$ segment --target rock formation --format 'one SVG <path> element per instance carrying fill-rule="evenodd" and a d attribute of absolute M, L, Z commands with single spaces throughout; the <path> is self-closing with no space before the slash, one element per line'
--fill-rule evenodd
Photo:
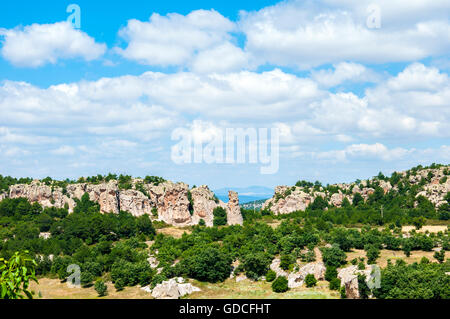
<path fill-rule="evenodd" d="M 375 192 L 374 185 L 383 189 L 385 194 L 392 190 L 398 190 L 397 185 L 393 186 L 389 181 L 376 177 L 371 180 L 365 180 L 357 183 L 343 184 L 334 184 L 337 191 L 329 192 L 322 187 L 284 186 L 277 186 L 273 197 L 267 200 L 263 205 L 263 209 L 269 209 L 275 214 L 288 214 L 297 211 L 304 211 L 319 196 L 324 198 L 332 205 L 336 207 L 341 207 L 345 198 L 351 203 L 354 196 L 358 192 L 365 201 Z M 423 196 L 428 199 L 437 207 L 443 204 L 447 203 L 444 198 L 450 190 L 450 183 L 449 166 L 444 166 L 439 168 L 402 172 L 398 173 L 401 178 L 414 185 L 426 181 L 416 196 Z"/>
<path fill-rule="evenodd" d="M 85 183 L 68 184 L 65 188 L 49 186 L 37 180 L 29 184 L 10 185 L 9 193 L 0 193 L 0 201 L 7 197 L 14 198 L 25 197 L 31 202 L 37 202 L 44 207 L 68 208 L 70 214 L 76 205 L 76 199 L 80 200 L 86 192 L 91 200 L 97 202 L 102 213 L 117 213 L 121 210 L 130 212 L 134 216 L 140 216 L 145 214 L 174 226 L 185 226 L 198 224 L 200 218 L 204 220 L 207 226 L 212 226 L 213 220 L 213 210 L 218 206 L 227 207 L 224 203 L 217 199 L 212 191 L 206 186 L 194 188 L 190 192 L 192 204 L 189 200 L 189 188 L 187 184 L 167 181 L 158 185 L 150 184 L 144 184 L 142 179 L 135 179 L 132 183 L 132 189 L 119 189 L 117 181 L 113 180 L 106 183 L 95 184 Z M 229 216 L 232 223 L 242 223 L 242 217 L 238 211 L 239 204 L 233 200 L 234 205 L 230 204 Z M 155 208 L 159 216 L 153 217 L 152 212 Z"/>
<path fill-rule="evenodd" d="M 338 277 L 341 281 L 341 286 L 345 286 L 345 291 L 347 299 L 359 299 L 360 297 L 359 291 L 358 274 L 366 275 L 366 282 L 368 283 L 371 279 L 372 268 L 368 267 L 364 270 L 358 270 L 358 267 L 354 265 L 338 270 Z"/>
<path fill-rule="evenodd" d="M 228 225 L 237 225 L 235 224 L 242 225 L 243 223 L 243 219 L 240 208 L 238 195 L 237 193 L 233 191 L 229 191 L 229 200 L 226 207 L 227 217 L 227 221 Z"/>
<path fill-rule="evenodd" d="M 296 272 L 290 273 L 287 278 L 288 280 L 288 288 L 294 288 L 302 286 L 307 275 L 312 274 L 318 280 L 324 280 L 325 276 L 326 266 L 321 262 L 317 262 L 313 263 L 309 263 L 302 267 Z"/>
<path fill-rule="evenodd" d="M 185 295 L 190 294 L 197 291 L 201 290 L 189 283 L 184 283 L 184 278 L 178 277 L 180 278 L 172 278 L 167 281 L 163 281 L 161 284 L 157 284 L 153 290 L 151 290 L 152 296 L 156 299 L 177 299 Z M 150 292 L 149 287 L 143 287 L 144 291 Z"/>

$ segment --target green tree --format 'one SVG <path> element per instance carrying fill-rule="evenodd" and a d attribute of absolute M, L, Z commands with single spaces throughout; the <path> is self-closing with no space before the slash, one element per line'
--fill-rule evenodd
<path fill-rule="evenodd" d="M 269 270 L 266 274 L 266 280 L 267 282 L 271 282 L 275 280 L 276 276 L 276 275 L 275 271 L 271 270 Z"/>
<path fill-rule="evenodd" d="M 417 230 L 421 229 L 425 224 L 426 222 L 426 218 L 422 216 L 418 216 L 420 217 L 415 217 L 412 222 L 414 226 L 415 226 Z"/>
<path fill-rule="evenodd" d="M 436 251 L 433 256 L 439 263 L 443 263 L 445 258 L 445 250 L 443 249 L 439 250 L 441 251 Z"/>
<path fill-rule="evenodd" d="M 285 292 L 289 289 L 288 286 L 288 281 L 286 277 L 284 276 L 279 276 L 273 281 L 272 286 L 272 290 L 277 293 L 281 293 Z"/>
<path fill-rule="evenodd" d="M 339 290 L 341 286 L 341 280 L 338 278 L 333 278 L 329 283 L 329 289 L 332 290 Z"/>
<path fill-rule="evenodd" d="M 377 246 L 372 244 L 373 245 L 366 245 L 364 248 L 366 252 L 367 259 L 367 263 L 370 264 L 375 264 L 376 262 L 376 261 L 380 255 L 380 251 L 378 247 Z"/>
<path fill-rule="evenodd" d="M 227 217 L 226 210 L 223 208 L 219 206 L 220 207 L 216 207 L 213 211 L 213 217 L 214 215 L 213 224 L 215 226 L 222 226 L 227 224 Z"/>
<path fill-rule="evenodd" d="M 332 245 L 332 247 L 323 247 L 321 248 L 322 256 L 324 262 L 326 266 L 336 267 L 337 268 L 341 266 L 342 265 L 346 264 L 346 255 L 344 251 L 340 249 L 338 245 Z"/>
<path fill-rule="evenodd" d="M 307 276 L 306 274 L 305 281 L 306 287 L 310 288 L 311 287 L 316 286 L 317 282 L 317 281 L 313 274 L 308 274 Z"/>
<path fill-rule="evenodd" d="M 97 280 L 95 283 L 95 289 L 98 294 L 99 297 L 102 297 L 106 295 L 107 291 L 107 287 L 103 280 Z"/>
<path fill-rule="evenodd" d="M 29 289 L 30 280 L 38 283 L 35 273 L 36 262 L 32 259 L 28 257 L 29 251 L 24 251 L 23 253 L 17 252 L 8 260 L 0 257 L 0 295 L 1 299 L 22 299 L 25 297 L 32 299 L 32 295 Z"/>

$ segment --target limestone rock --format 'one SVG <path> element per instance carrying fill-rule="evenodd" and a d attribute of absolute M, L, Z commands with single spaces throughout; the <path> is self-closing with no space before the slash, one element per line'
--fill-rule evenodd
<path fill-rule="evenodd" d="M 214 217 L 213 214 L 213 210 L 220 205 L 220 201 L 216 202 L 214 193 L 205 185 L 191 189 L 191 197 L 192 195 L 194 213 L 192 219 L 192 224 L 198 224 L 201 218 L 205 221 L 206 226 L 213 226 L 213 221 Z"/>
<path fill-rule="evenodd" d="M 241 214 L 238 195 L 237 193 L 233 191 L 229 191 L 229 200 L 227 204 L 227 221 L 228 225 L 237 225 L 235 224 L 242 225 L 243 223 L 243 218 Z"/>
<path fill-rule="evenodd" d="M 326 266 L 321 262 L 314 263 L 309 263 L 299 269 L 299 271 L 288 274 L 288 288 L 294 288 L 302 286 L 307 275 L 312 274 L 318 280 L 324 280 L 325 276 Z"/>
<path fill-rule="evenodd" d="M 192 293 L 200 290 L 199 288 L 194 286 L 189 283 L 180 283 L 180 280 L 177 278 L 173 278 L 156 285 L 152 292 L 152 296 L 156 299 L 177 299 L 187 294 L 191 294 Z"/>
<path fill-rule="evenodd" d="M 305 277 L 309 274 L 313 274 L 316 279 L 319 280 L 324 280 L 325 276 L 326 268 L 323 262 L 312 262 L 314 263 L 309 263 L 304 266 L 300 268 L 299 272 L 305 273 Z"/>
<path fill-rule="evenodd" d="M 289 274 L 280 267 L 280 262 L 281 262 L 279 258 L 275 258 L 272 262 L 269 268 L 275 272 L 277 276 L 283 276 L 287 277 L 288 275 Z"/>

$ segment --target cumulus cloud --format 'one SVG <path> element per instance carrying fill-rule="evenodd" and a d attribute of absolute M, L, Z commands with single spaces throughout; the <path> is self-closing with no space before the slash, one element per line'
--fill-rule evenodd
<path fill-rule="evenodd" d="M 288 1 L 253 12 L 242 14 L 240 23 L 247 38 L 246 50 L 259 59 L 260 64 L 269 63 L 277 65 L 290 66 L 306 69 L 324 64 L 351 61 L 361 63 L 379 63 L 405 61 L 415 61 L 430 56 L 437 56 L 448 53 L 450 47 L 450 25 L 444 13 L 450 9 L 448 1 L 436 1 L 431 5 L 426 1 L 404 1 L 383 1 L 377 4 L 381 10 L 382 28 L 368 28 L 366 22 L 369 14 L 366 10 L 372 1 L 326 1 Z"/>
<path fill-rule="evenodd" d="M 91 61 L 100 57 L 105 53 L 107 45 L 96 43 L 95 40 L 82 31 L 74 29 L 68 22 L 59 22 L 52 24 L 33 24 L 29 26 L 19 27 L 12 29 L 0 29 L 0 37 L 3 37 L 2 44 L 1 53 L 4 58 L 16 66 L 25 67 L 39 67 L 49 63 L 54 64 L 63 59 L 81 58 L 87 61 Z"/>
<path fill-rule="evenodd" d="M 175 13 L 170 13 L 164 16 L 154 13 L 147 23 L 133 19 L 128 21 L 128 25 L 119 31 L 119 35 L 127 41 L 126 49 L 115 48 L 116 52 L 126 58 L 146 65 L 161 66 L 190 66 L 199 72 L 212 71 L 236 70 L 246 65 L 247 57 L 241 49 L 231 43 L 232 37 L 230 32 L 235 31 L 237 25 L 214 10 L 196 10 L 185 16 Z"/>
<path fill-rule="evenodd" d="M 347 81 L 354 82 L 375 82 L 379 80 L 379 76 L 371 70 L 360 64 L 355 63 L 341 62 L 333 66 L 334 70 L 329 69 L 313 70 L 311 73 L 311 77 L 320 84 L 325 87 L 333 87 Z"/>

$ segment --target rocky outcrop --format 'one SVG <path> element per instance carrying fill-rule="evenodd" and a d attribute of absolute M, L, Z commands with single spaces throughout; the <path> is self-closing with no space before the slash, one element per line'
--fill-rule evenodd
<path fill-rule="evenodd" d="M 177 299 L 185 295 L 190 294 L 197 291 L 201 290 L 189 283 L 184 283 L 184 278 L 178 277 L 180 278 L 173 278 L 167 281 L 163 281 L 162 283 L 155 286 L 155 287 L 151 292 L 153 298 L 158 299 Z M 149 287 L 141 288 L 149 292 L 150 291 Z"/>
<path fill-rule="evenodd" d="M 321 262 L 317 262 L 313 263 L 309 263 L 302 267 L 296 272 L 293 272 L 288 275 L 288 288 L 294 288 L 302 286 L 307 275 L 312 274 L 318 280 L 324 280 L 325 276 L 326 266 Z"/>
<path fill-rule="evenodd" d="M 189 205 L 188 192 L 189 188 L 187 184 L 181 183 L 173 184 L 163 183 L 164 191 L 163 195 L 158 198 L 157 202 L 157 206 L 159 219 L 169 224 L 177 226 L 187 226 L 192 224 L 192 218 L 189 209 Z"/>
<path fill-rule="evenodd" d="M 277 186 L 273 197 L 269 199 L 264 203 L 262 208 L 270 210 L 275 214 L 288 214 L 297 211 L 305 211 L 308 206 L 313 203 L 318 196 L 325 198 L 331 206 L 341 207 L 345 198 L 351 203 L 355 194 L 359 193 L 365 201 L 375 192 L 375 187 L 379 187 L 383 190 L 385 194 L 393 190 L 398 190 L 397 183 L 393 186 L 390 181 L 383 178 L 376 177 L 370 180 L 365 180 L 347 184 L 335 184 L 333 191 L 322 188 L 324 187 L 282 186 Z M 416 196 L 423 196 L 428 199 L 437 207 L 447 203 L 445 199 L 446 194 L 450 191 L 450 166 L 444 166 L 438 168 L 428 169 L 412 170 L 405 172 L 397 172 L 398 176 L 404 181 L 414 184 L 422 183 Z"/>
<path fill-rule="evenodd" d="M 287 272 L 280 267 L 280 262 L 281 262 L 279 258 L 275 258 L 270 265 L 270 269 L 274 271 L 275 272 L 277 276 L 283 276 L 287 277 L 288 276 L 288 272 Z"/>
<path fill-rule="evenodd" d="M 233 191 L 229 191 L 229 201 L 228 201 L 226 210 L 227 214 L 227 221 L 228 225 L 242 225 L 243 223 L 243 219 L 240 208 L 238 195 L 237 193 Z"/>
<path fill-rule="evenodd" d="M 192 195 L 194 213 L 192 217 L 192 221 L 195 225 L 199 223 L 200 219 L 204 219 L 206 226 L 213 226 L 213 210 L 222 203 L 216 198 L 214 193 L 205 185 L 191 189 L 191 197 Z"/>
<path fill-rule="evenodd" d="M 38 202 L 44 207 L 68 208 L 70 214 L 76 205 L 76 199 L 80 200 L 86 192 L 89 196 L 90 200 L 99 203 L 101 213 L 117 213 L 121 210 L 130 212 L 134 217 L 148 214 L 153 218 L 175 226 L 185 226 L 199 224 L 200 218 L 204 220 L 207 226 L 213 226 L 213 211 L 217 206 L 228 207 L 223 202 L 217 199 L 212 191 L 206 186 L 197 187 L 190 191 L 192 202 L 189 201 L 189 185 L 182 183 L 175 183 L 167 181 L 158 185 L 144 183 L 143 179 L 134 179 L 132 183 L 132 189 L 119 189 L 117 181 L 113 180 L 106 183 L 95 184 L 85 183 L 68 184 L 65 188 L 48 186 L 37 180 L 29 184 L 10 185 L 9 193 L 0 194 L 0 201 L 6 197 L 15 198 L 22 197 L 26 198 L 31 202 Z M 234 200 L 230 203 L 228 212 L 231 223 L 236 224 L 242 223 L 239 207 L 239 202 Z M 154 217 L 152 213 L 153 208 L 157 210 L 158 216 Z"/>
<path fill-rule="evenodd" d="M 338 270 L 338 277 L 341 281 L 341 286 L 345 286 L 346 298 L 349 299 L 359 299 L 360 297 L 359 291 L 358 274 L 366 275 L 366 282 L 368 283 L 371 279 L 372 268 L 368 267 L 363 270 L 358 270 L 358 267 L 354 265 Z"/>

